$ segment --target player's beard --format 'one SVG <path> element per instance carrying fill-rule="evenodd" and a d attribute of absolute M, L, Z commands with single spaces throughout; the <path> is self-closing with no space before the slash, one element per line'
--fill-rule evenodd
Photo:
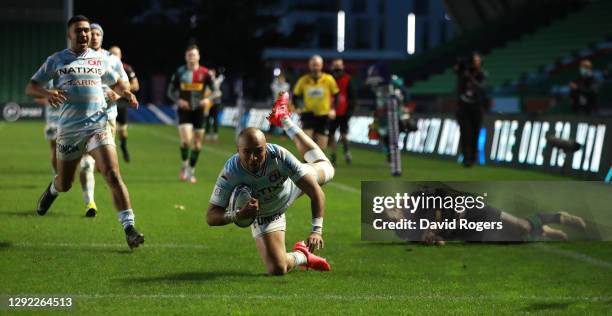
<path fill-rule="evenodd" d="M 262 163 L 259 163 L 256 162 L 248 164 L 248 167 L 250 172 L 255 174 L 256 173 L 261 169 L 262 165 Z"/>
<path fill-rule="evenodd" d="M 76 43 L 76 45 L 74 49 L 81 52 L 87 49 L 89 45 L 90 40 L 89 37 L 85 36 L 77 36 Z"/>
<path fill-rule="evenodd" d="M 318 79 L 320 76 L 321 72 L 314 70 L 316 71 L 312 71 L 310 72 L 311 76 L 315 79 Z"/>

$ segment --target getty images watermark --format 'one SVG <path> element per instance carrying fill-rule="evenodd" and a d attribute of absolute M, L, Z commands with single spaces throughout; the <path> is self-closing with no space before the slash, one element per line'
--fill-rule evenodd
<path fill-rule="evenodd" d="M 378 241 L 397 240 L 432 243 L 450 241 L 489 242 L 520 242 L 558 240 L 612 240 L 612 232 L 602 228 L 612 220 L 612 197 L 609 193 L 609 187 L 596 182 L 582 181 L 532 181 L 442 182 L 386 182 L 364 181 L 361 188 L 361 235 L 363 241 Z"/>
<path fill-rule="evenodd" d="M 485 202 L 486 192 L 478 195 L 457 194 L 453 196 L 449 195 L 439 195 L 441 193 L 421 191 L 410 193 L 397 193 L 393 196 L 374 196 L 372 199 L 372 211 L 376 214 L 380 214 L 386 211 L 391 212 L 398 211 L 407 212 L 413 215 L 419 210 L 428 210 L 434 213 L 434 218 L 421 217 L 421 218 L 414 217 L 413 219 L 390 216 L 374 219 L 372 223 L 373 228 L 379 230 L 390 229 L 388 230 L 407 229 L 414 230 L 419 229 L 423 230 L 428 229 L 472 229 L 478 231 L 497 229 L 502 229 L 503 225 L 502 221 L 495 221 L 473 222 L 460 216 L 443 218 L 442 212 L 455 212 L 459 215 L 469 211 L 477 210 L 482 211 L 486 206 Z"/>

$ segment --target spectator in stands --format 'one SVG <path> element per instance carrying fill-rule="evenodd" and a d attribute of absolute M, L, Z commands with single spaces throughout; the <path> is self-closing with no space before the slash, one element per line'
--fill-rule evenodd
<path fill-rule="evenodd" d="M 484 84 L 486 76 L 484 69 L 482 69 L 482 62 L 481 57 L 478 53 L 474 53 L 469 59 L 460 59 L 454 67 L 454 70 L 458 78 L 458 106 L 457 117 L 460 128 L 460 141 L 463 158 L 463 166 L 470 167 L 475 163 L 477 156 L 477 148 L 478 136 L 482 123 L 486 97 L 484 89 Z"/>
<path fill-rule="evenodd" d="M 286 80 L 284 73 L 280 73 L 275 76 L 270 86 L 272 94 L 272 104 L 277 97 L 278 97 L 279 93 L 284 92 L 290 92 L 290 84 Z M 283 129 L 275 126 L 271 124 L 268 131 L 271 134 L 278 135 L 283 133 Z"/>
<path fill-rule="evenodd" d="M 290 84 L 287 82 L 283 73 L 280 73 L 276 76 L 275 76 L 270 86 L 270 87 L 272 94 L 272 100 L 274 101 L 277 97 L 279 93 L 284 92 L 290 92 Z"/>
<path fill-rule="evenodd" d="M 569 83 L 572 108 L 575 113 L 589 115 L 596 111 L 597 82 L 593 74 L 591 61 L 586 59 L 581 61 L 580 66 L 580 74 L 577 79 Z"/>
<path fill-rule="evenodd" d="M 225 78 L 223 71 L 218 72 L 213 68 L 209 69 L 209 73 L 212 78 L 213 85 L 214 91 L 208 90 L 209 95 L 214 95 L 212 99 L 212 105 L 207 112 L 205 107 L 205 130 L 206 140 L 209 142 L 218 142 L 218 137 L 219 115 L 222 106 L 221 101 L 222 93 L 221 86 Z"/>

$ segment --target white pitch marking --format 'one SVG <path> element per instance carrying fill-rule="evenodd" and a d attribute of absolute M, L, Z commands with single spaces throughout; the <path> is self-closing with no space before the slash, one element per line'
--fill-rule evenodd
<path fill-rule="evenodd" d="M 356 295 L 334 294 L 311 295 L 295 294 L 291 295 L 287 294 L 274 295 L 260 294 L 223 294 L 208 293 L 204 294 L 109 294 L 77 294 L 71 297 L 86 299 L 206 299 L 249 300 L 253 299 L 260 300 L 282 300 L 286 301 L 297 298 L 307 300 L 327 300 L 360 301 L 364 300 L 375 301 L 419 300 L 466 301 L 476 301 L 487 300 L 498 301 L 521 300 L 550 301 L 609 301 L 612 297 L 608 296 L 531 296 L 527 295 L 511 296 L 483 295 L 466 296 L 444 295 Z"/>
<path fill-rule="evenodd" d="M 561 249 L 553 247 L 538 243 L 533 246 L 541 250 L 551 253 L 563 256 L 587 263 L 596 266 L 608 269 L 612 269 L 612 263 L 599 259 L 589 256 L 585 254 L 573 251 Z"/>
<path fill-rule="evenodd" d="M 535 244 L 535 247 L 547 252 L 556 254 L 570 258 L 590 264 L 595 266 L 602 267 L 608 269 L 612 269 L 612 263 L 602 260 L 594 258 L 585 254 L 580 253 L 572 251 L 555 248 L 550 247 L 542 244 Z M 333 182 L 326 184 L 348 192 L 359 194 L 360 190 L 344 184 Z M 204 149 L 216 154 L 230 155 L 230 153 L 221 150 L 209 148 L 211 147 L 205 145 Z M 149 132 L 165 138 L 170 139 L 169 135 L 159 133 L 151 130 L 146 130 Z M 175 138 L 171 138 L 172 142 L 176 140 Z"/>
<path fill-rule="evenodd" d="M 12 245 L 22 247 L 31 247 L 38 248 L 36 247 L 49 248 L 124 248 L 128 245 L 121 243 L 115 243 L 117 244 L 109 243 L 30 243 L 26 242 L 24 243 L 16 243 Z M 203 245 L 195 244 L 176 244 L 172 243 L 160 244 L 145 244 L 143 245 L 147 248 L 181 249 L 207 249 L 208 247 Z"/>

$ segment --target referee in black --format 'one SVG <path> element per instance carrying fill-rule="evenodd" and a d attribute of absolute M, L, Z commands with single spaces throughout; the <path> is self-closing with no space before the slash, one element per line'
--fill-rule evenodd
<path fill-rule="evenodd" d="M 458 106 L 457 117 L 460 128 L 460 139 L 461 149 L 463 156 L 463 166 L 470 167 L 476 162 L 477 156 L 477 146 L 479 131 L 482 125 L 485 102 L 485 97 L 484 84 L 486 76 L 485 72 L 482 68 L 482 62 L 481 57 L 478 53 L 474 53 L 467 59 L 460 59 L 454 67 L 458 80 L 457 85 L 458 89 Z"/>

